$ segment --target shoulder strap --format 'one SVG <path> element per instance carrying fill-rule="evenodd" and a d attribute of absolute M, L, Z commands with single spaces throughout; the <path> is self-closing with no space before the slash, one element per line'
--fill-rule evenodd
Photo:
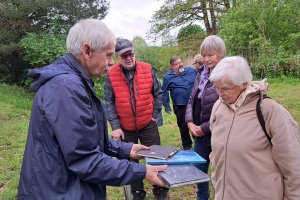
<path fill-rule="evenodd" d="M 266 136 L 271 144 L 272 146 L 271 138 L 267 132 L 266 129 L 265 125 L 265 121 L 263 117 L 260 105 L 261 104 L 261 100 L 267 98 L 271 98 L 266 95 L 264 95 L 258 99 L 256 106 L 256 110 L 258 119 L 263 130 Z"/>

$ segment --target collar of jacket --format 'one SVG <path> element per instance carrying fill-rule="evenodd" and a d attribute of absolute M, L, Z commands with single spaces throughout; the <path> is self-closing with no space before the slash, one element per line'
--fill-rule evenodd
<path fill-rule="evenodd" d="M 98 98 L 93 88 L 94 84 L 92 80 L 88 78 L 87 74 L 86 73 L 83 68 L 78 61 L 75 56 L 70 53 L 68 53 L 64 55 L 64 59 L 68 64 L 76 73 L 82 80 L 86 86 L 87 87 L 89 87 L 90 92 L 92 92 L 95 97 Z"/>

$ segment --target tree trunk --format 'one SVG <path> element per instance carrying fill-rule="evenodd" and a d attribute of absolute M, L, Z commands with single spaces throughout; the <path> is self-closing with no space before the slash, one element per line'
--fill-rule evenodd
<path fill-rule="evenodd" d="M 211 18 L 211 33 L 209 34 L 216 34 L 217 32 L 216 22 L 215 9 L 215 2 L 213 1 L 209 1 L 209 7 Z"/>
<path fill-rule="evenodd" d="M 206 30 L 207 35 L 211 35 L 212 34 L 212 30 L 209 20 L 207 11 L 206 4 L 207 1 L 205 0 L 200 0 L 200 7 L 202 11 L 203 15 L 203 19 Z"/>

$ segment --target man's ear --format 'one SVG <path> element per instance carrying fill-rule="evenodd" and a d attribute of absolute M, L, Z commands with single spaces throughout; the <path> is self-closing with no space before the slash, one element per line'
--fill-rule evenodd
<path fill-rule="evenodd" d="M 88 56 L 89 58 L 91 55 L 91 50 L 89 44 L 85 43 L 83 43 L 82 46 L 82 53 L 84 56 Z"/>

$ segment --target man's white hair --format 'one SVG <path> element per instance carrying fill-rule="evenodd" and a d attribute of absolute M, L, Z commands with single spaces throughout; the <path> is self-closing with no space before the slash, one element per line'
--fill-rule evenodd
<path fill-rule="evenodd" d="M 104 23 L 97 19 L 84 19 L 79 21 L 69 30 L 69 31 L 66 42 L 68 52 L 74 55 L 75 56 L 81 53 L 82 50 L 81 47 L 83 43 L 87 43 L 90 46 L 91 50 L 98 52 L 102 49 L 106 47 L 110 43 L 114 44 L 115 46 L 116 40 L 115 36 L 113 33 Z"/>

